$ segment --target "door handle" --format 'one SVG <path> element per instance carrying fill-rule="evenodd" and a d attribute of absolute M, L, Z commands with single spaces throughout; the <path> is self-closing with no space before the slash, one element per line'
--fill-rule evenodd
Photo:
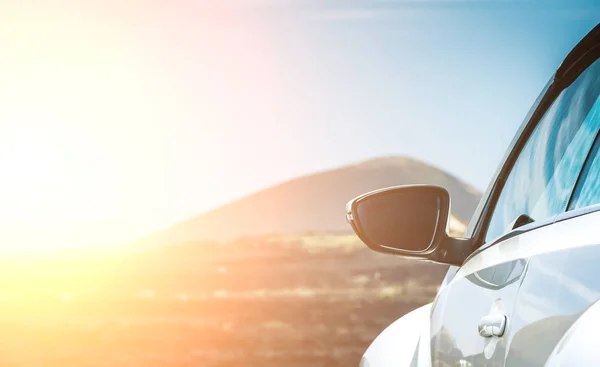
<path fill-rule="evenodd" d="M 484 316 L 480 321 L 478 327 L 479 335 L 486 338 L 493 337 L 500 337 L 504 334 L 506 327 L 507 320 L 506 315 L 496 314 Z"/>

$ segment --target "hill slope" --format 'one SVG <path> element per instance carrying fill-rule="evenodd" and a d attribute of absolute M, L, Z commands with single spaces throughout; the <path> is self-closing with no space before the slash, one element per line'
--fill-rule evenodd
<path fill-rule="evenodd" d="M 283 234 L 326 231 L 349 231 L 350 227 L 345 220 L 345 204 L 351 199 L 365 192 L 396 185 L 409 184 L 435 184 L 446 188 L 450 193 L 452 200 L 452 213 L 461 223 L 467 223 L 480 199 L 480 193 L 451 175 L 420 161 L 404 157 L 388 157 L 368 161 L 295 179 L 266 189 L 176 225 L 148 239 L 150 243 L 161 245 L 194 242 L 205 240 L 229 240 L 245 236 L 253 236 L 268 233 L 283 233 Z"/>

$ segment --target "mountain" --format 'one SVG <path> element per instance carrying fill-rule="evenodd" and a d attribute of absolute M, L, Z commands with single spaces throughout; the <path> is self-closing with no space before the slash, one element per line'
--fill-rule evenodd
<path fill-rule="evenodd" d="M 366 192 L 386 187 L 407 184 L 433 184 L 442 186 L 449 191 L 452 201 L 452 215 L 456 218 L 451 221 L 451 227 L 460 232 L 473 214 L 481 195 L 477 190 L 453 176 L 439 169 L 417 160 L 405 157 L 386 157 L 366 161 L 351 165 L 294 179 L 263 190 L 181 223 L 151 237 L 146 241 L 156 245 L 178 244 L 208 240 L 230 240 L 242 237 L 274 233 L 285 234 L 317 232 L 351 231 L 345 219 L 345 205 L 351 199 Z"/>

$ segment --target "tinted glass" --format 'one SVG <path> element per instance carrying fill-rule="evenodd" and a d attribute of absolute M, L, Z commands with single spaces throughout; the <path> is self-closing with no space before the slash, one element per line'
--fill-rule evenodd
<path fill-rule="evenodd" d="M 486 242 L 511 230 L 516 219 L 523 215 L 527 215 L 534 221 L 545 219 L 565 211 L 577 180 L 600 126 L 600 119 L 598 115 L 598 96 L 600 92 L 600 62 L 596 61 L 574 83 L 561 93 L 544 115 L 517 159 L 501 193 L 487 230 Z"/>
<path fill-rule="evenodd" d="M 357 209 L 360 226 L 364 236 L 371 242 L 381 246 L 411 251 L 422 251 L 429 247 L 433 239 L 437 226 L 440 209 L 440 198 L 433 193 L 423 190 L 402 190 L 374 195 L 360 202 Z"/>
<path fill-rule="evenodd" d="M 600 203 L 600 139 L 597 138 L 587 163 L 580 178 L 580 182 L 573 195 L 569 209 L 570 210 L 582 208 Z M 600 119 L 600 104 L 596 104 L 590 114 L 594 116 L 595 119 Z"/>

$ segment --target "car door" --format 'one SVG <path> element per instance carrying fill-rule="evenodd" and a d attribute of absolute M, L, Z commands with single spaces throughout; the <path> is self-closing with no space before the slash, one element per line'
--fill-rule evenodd
<path fill-rule="evenodd" d="M 596 86 L 582 91 L 579 95 L 588 95 L 584 100 L 591 101 L 595 100 L 590 110 L 586 111 L 584 124 L 590 126 L 590 134 L 595 135 L 595 141 L 592 149 L 586 158 L 586 163 L 579 177 L 577 185 L 572 192 L 566 212 L 559 215 L 548 230 L 551 235 L 544 241 L 539 241 L 521 252 L 527 252 L 530 258 L 527 274 L 523 281 L 514 309 L 511 328 L 510 347 L 506 357 L 506 366 L 544 366 L 559 341 L 578 318 L 590 307 L 600 299 L 600 230 L 600 142 L 597 131 L 600 118 L 600 103 Z M 594 73 L 600 73 L 600 61 L 595 61 L 579 78 Z"/>
<path fill-rule="evenodd" d="M 431 327 L 432 362 L 434 366 L 502 366 L 522 363 L 514 356 L 521 355 L 529 340 L 523 333 L 532 322 L 539 321 L 541 315 L 526 317 L 523 310 L 535 310 L 536 305 L 523 300 L 522 289 L 543 299 L 545 292 L 553 292 L 556 287 L 541 288 L 533 279 L 532 270 L 539 274 L 538 257 L 531 257 L 556 242 L 558 225 L 554 223 L 570 208 L 572 196 L 597 135 L 600 124 L 600 62 L 595 62 L 569 84 L 550 88 L 536 112 L 521 137 L 506 162 L 487 199 L 489 208 L 478 222 L 480 237 L 480 246 L 464 263 L 438 294 L 432 308 Z M 553 258 L 552 269 L 561 269 L 567 266 L 575 266 L 564 255 Z M 556 293 L 548 298 L 556 301 Z"/>
<path fill-rule="evenodd" d="M 494 366 L 497 349 L 502 348 L 501 339 L 517 295 L 520 280 L 524 272 L 526 261 L 522 259 L 501 264 L 485 264 L 484 258 L 489 256 L 490 251 L 483 251 L 481 256 L 468 261 L 458 272 L 446 287 L 440 291 L 432 311 L 431 320 L 431 337 L 432 365 L 437 366 Z"/>

